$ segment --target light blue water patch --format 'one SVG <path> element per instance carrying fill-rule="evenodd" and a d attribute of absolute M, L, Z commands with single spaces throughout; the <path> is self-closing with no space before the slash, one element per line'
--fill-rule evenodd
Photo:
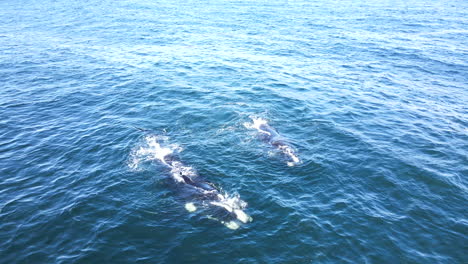
<path fill-rule="evenodd" d="M 466 1 L 275 1 L 93 1 L 4 1 L 0 5 L 0 263 L 467 263 L 467 258 L 468 91 L 468 5 Z M 182 149 L 177 157 L 222 192 L 236 194 L 249 204 L 244 211 L 255 220 L 232 230 L 225 227 L 192 197 L 187 198 L 174 181 L 170 169 L 156 162 L 143 162 L 137 171 L 129 166 L 133 152 L 148 134 L 167 136 Z M 301 161 L 289 167 L 285 156 L 258 138 L 258 131 L 246 127 L 252 116 L 266 120 Z M 197 209 L 191 213 L 185 208 L 191 202 Z"/>

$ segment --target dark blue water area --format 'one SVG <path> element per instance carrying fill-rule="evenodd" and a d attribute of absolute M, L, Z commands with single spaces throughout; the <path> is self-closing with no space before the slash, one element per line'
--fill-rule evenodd
<path fill-rule="evenodd" d="M 468 2 L 460 0 L 358 1 L 159 1 L 139 0 L 117 1 L 21 1 L 1 0 L 0 6 L 0 263 L 468 263 Z M 199 175 L 225 192 L 239 195 L 253 220 L 233 231 L 201 210 L 188 212 L 183 188 L 175 182 L 169 169 L 156 160 L 142 161 L 137 169 L 132 165 L 132 154 L 144 145 L 147 136 L 163 136 L 182 150 L 176 154 L 181 162 L 196 169 Z M 296 153 L 302 162 L 288 167 L 281 153 L 247 126 L 254 117 L 264 119 Z"/>

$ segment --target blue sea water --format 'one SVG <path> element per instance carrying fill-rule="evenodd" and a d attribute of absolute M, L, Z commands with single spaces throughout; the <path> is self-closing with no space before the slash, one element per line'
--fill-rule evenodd
<path fill-rule="evenodd" d="M 280 1 L 229 0 L 207 1 L 128 0 L 50 1 L 2 0 L 0 6 L 0 263 L 468 263 L 468 1 L 460 0 Z M 203 210 L 187 211 L 184 190 L 171 176 L 171 171 L 157 160 L 158 151 L 148 146 L 147 138 L 163 138 L 168 146 L 177 146 L 177 158 L 223 192 L 239 197 L 249 205 L 243 209 L 253 220 L 232 231 Z M 275 146 L 262 141 L 255 129 L 248 129 L 253 117 L 266 121 L 296 153 L 301 163 L 289 167 Z M 135 155 L 145 149 L 147 156 Z"/>

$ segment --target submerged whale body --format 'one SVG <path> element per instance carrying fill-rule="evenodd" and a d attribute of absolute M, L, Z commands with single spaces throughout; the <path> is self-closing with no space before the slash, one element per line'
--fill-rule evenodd
<path fill-rule="evenodd" d="M 282 153 L 284 158 L 287 160 L 287 166 L 293 166 L 301 162 L 296 154 L 294 149 L 284 140 L 282 138 L 276 130 L 268 124 L 266 120 L 259 118 L 252 118 L 253 124 L 246 125 L 246 127 L 251 128 L 255 128 L 259 132 L 258 135 L 261 140 L 269 144 Z"/>
<path fill-rule="evenodd" d="M 191 201 L 186 203 L 185 207 L 189 212 L 193 212 L 197 210 L 197 205 L 201 206 L 206 209 L 214 215 L 208 215 L 208 218 L 219 221 L 227 227 L 231 229 L 238 229 L 242 223 L 252 222 L 252 218 L 242 210 L 248 205 L 240 199 L 238 195 L 231 196 L 223 192 L 212 183 L 203 179 L 192 167 L 186 165 L 175 155 L 173 155 L 174 149 L 166 147 L 162 147 L 158 140 L 158 136 L 148 136 L 146 138 L 147 148 L 141 148 L 137 151 L 136 155 L 140 152 L 145 156 L 144 160 L 158 160 L 170 169 L 172 178 L 179 186 L 185 188 L 177 188 L 191 196 Z"/>

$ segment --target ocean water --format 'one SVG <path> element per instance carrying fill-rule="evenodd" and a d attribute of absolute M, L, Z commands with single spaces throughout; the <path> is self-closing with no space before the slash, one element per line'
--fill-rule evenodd
<path fill-rule="evenodd" d="M 0 4 L 0 263 L 468 263 L 468 2 L 463 0 L 274 1 L 232 0 L 204 1 L 131 0 L 45 1 L 3 0 Z M 195 181 L 211 186 L 226 199 L 205 197 L 177 178 L 181 171 L 189 171 Z M 289 164 L 288 155 L 255 127 L 255 120 L 267 125 L 299 160 Z M 225 210 L 222 218 L 212 209 Z M 234 214 L 235 207 L 246 214 Z M 178 163 L 164 164 L 170 158 Z"/>

